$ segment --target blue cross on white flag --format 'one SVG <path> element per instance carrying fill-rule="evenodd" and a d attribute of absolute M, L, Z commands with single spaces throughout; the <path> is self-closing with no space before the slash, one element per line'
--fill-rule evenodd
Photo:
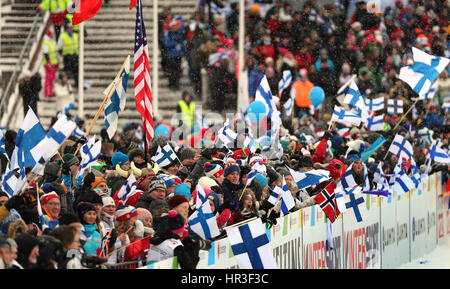
<path fill-rule="evenodd" d="M 285 70 L 284 72 L 283 70 L 283 75 L 281 80 L 279 82 L 278 89 L 279 87 L 278 94 L 280 98 L 284 89 L 286 89 L 290 84 L 292 80 L 292 74 L 290 70 Z"/>
<path fill-rule="evenodd" d="M 377 190 L 384 190 L 389 189 L 389 184 L 388 182 L 385 174 L 382 167 L 383 166 L 383 162 L 380 162 L 378 165 L 376 170 L 374 174 L 373 180 L 377 185 Z"/>
<path fill-rule="evenodd" d="M 201 207 L 203 203 L 207 202 L 207 197 L 205 192 L 203 188 L 199 183 L 196 188 L 197 192 L 196 199 L 196 208 L 200 208 Z"/>
<path fill-rule="evenodd" d="M 411 143 L 402 136 L 398 134 L 397 134 L 392 142 L 391 146 L 389 148 L 389 152 L 390 152 L 400 157 L 400 158 L 405 157 L 409 160 L 413 154 L 413 149 Z"/>
<path fill-rule="evenodd" d="M 318 184 L 328 180 L 330 179 L 329 175 L 329 171 L 325 170 L 313 170 L 305 172 L 298 172 L 288 167 L 290 173 L 297 185 L 298 189 L 304 189 Z"/>
<path fill-rule="evenodd" d="M 218 138 L 225 144 L 223 145 L 228 145 L 229 143 L 233 143 L 237 138 L 237 133 L 230 129 L 230 122 L 228 118 L 227 119 L 224 125 L 218 132 Z"/>
<path fill-rule="evenodd" d="M 80 167 L 78 172 L 77 175 L 78 176 L 82 175 L 85 170 L 85 169 L 94 164 L 98 160 L 101 150 L 101 140 L 95 141 L 95 135 L 89 139 L 81 148 L 80 150 L 81 158 Z"/>
<path fill-rule="evenodd" d="M 244 147 L 248 149 L 253 155 L 257 149 L 257 144 L 250 131 L 249 130 L 244 141 Z"/>
<path fill-rule="evenodd" d="M 363 196 L 361 192 L 357 193 L 352 192 L 352 193 L 345 194 L 345 205 L 346 209 L 352 209 L 352 211 L 355 217 L 357 222 L 361 222 L 363 221 L 362 216 L 363 215 L 361 211 L 365 209 L 365 206 L 361 206 L 359 205 L 364 204 L 365 201 Z"/>
<path fill-rule="evenodd" d="M 37 117 L 30 107 L 18 132 L 16 136 L 15 148 L 11 157 L 12 168 L 16 168 L 21 167 L 25 168 L 33 166 L 38 162 L 39 158 L 34 158 L 35 156 L 31 153 L 34 148 L 45 138 L 46 132 L 39 121 Z"/>
<path fill-rule="evenodd" d="M 75 129 L 72 134 L 72 135 L 78 138 L 80 138 L 84 137 L 86 133 L 83 131 L 82 131 L 77 125 Z"/>
<path fill-rule="evenodd" d="M 399 78 L 405 82 L 418 94 L 420 99 L 425 99 L 425 95 L 429 92 L 431 86 L 446 67 L 450 61 L 448 58 L 430 55 L 412 46 L 413 60 L 414 58 L 414 65 L 402 67 L 400 70 Z"/>
<path fill-rule="evenodd" d="M 18 179 L 15 174 L 14 174 L 10 164 L 9 164 L 3 175 L 1 187 L 2 191 L 6 192 L 11 198 L 17 191 L 16 190 L 16 186 Z"/>
<path fill-rule="evenodd" d="M 350 84 L 345 90 L 345 94 L 344 103 L 348 104 L 350 108 L 354 108 L 360 113 L 361 119 L 363 122 L 367 122 L 368 116 L 369 118 L 368 110 L 366 106 L 365 102 L 354 80 L 350 82 Z"/>
<path fill-rule="evenodd" d="M 368 119 L 367 125 L 367 129 L 370 131 L 382 131 L 384 128 L 384 123 L 383 118 L 384 120 L 384 114 L 377 116 L 376 116 L 373 114 L 371 114 Z"/>
<path fill-rule="evenodd" d="M 122 186 L 119 192 L 118 193 L 117 197 L 125 204 L 130 197 L 136 193 L 136 180 L 135 176 L 133 172 L 132 171 L 130 175 Z"/>
<path fill-rule="evenodd" d="M 415 184 L 407 174 L 402 170 L 401 169 L 397 175 L 396 174 L 395 182 L 393 186 L 395 191 L 397 195 L 401 195 L 405 194 L 412 189 L 415 188 Z"/>
<path fill-rule="evenodd" d="M 256 176 L 258 173 L 258 171 L 254 169 L 252 169 L 248 175 L 247 179 L 246 186 L 248 186 Z M 255 164 L 256 165 L 259 163 Z"/>
<path fill-rule="evenodd" d="M 271 117 L 273 112 L 277 111 L 276 104 L 278 101 L 278 97 L 273 97 L 270 88 L 266 75 L 265 75 L 261 81 L 255 95 L 255 101 L 260 101 L 264 103 L 266 107 L 266 115 L 270 117 Z"/>
<path fill-rule="evenodd" d="M 289 211 L 291 209 L 295 206 L 295 202 L 289 189 L 286 183 L 285 178 L 283 178 L 283 181 L 282 188 L 280 188 L 276 186 L 273 190 L 274 193 L 280 196 L 279 201 L 281 201 L 281 205 L 280 216 L 282 216 L 286 215 Z M 277 200 L 276 202 L 275 206 L 278 202 Z"/>
<path fill-rule="evenodd" d="M 129 75 L 130 71 L 130 64 L 129 57 L 127 57 L 128 61 L 126 63 L 125 67 L 120 72 L 119 77 L 112 82 L 104 92 L 106 96 L 116 85 L 117 87 L 112 94 L 107 103 L 104 112 L 105 120 L 105 124 L 106 130 L 110 139 L 113 137 L 117 129 L 119 110 L 122 111 L 125 109 L 126 101 L 126 93 L 128 82 Z M 120 80 L 120 77 L 122 77 L 120 85 L 116 82 Z"/>
<path fill-rule="evenodd" d="M 286 114 L 286 116 L 290 116 L 293 110 L 295 97 L 295 89 L 294 89 L 291 87 L 289 99 L 283 104 Z"/>
<path fill-rule="evenodd" d="M 164 167 L 168 165 L 174 161 L 177 157 L 171 146 L 167 143 L 162 149 L 161 146 L 158 146 L 157 152 L 155 156 L 152 157 L 152 161 L 153 159 L 160 167 Z"/>
<path fill-rule="evenodd" d="M 336 197 L 336 203 L 340 212 L 343 213 L 347 210 L 346 203 L 346 198 L 345 196 L 349 194 L 358 194 L 362 191 L 362 187 L 360 186 L 355 186 L 350 188 L 344 189 L 342 187 L 338 187 L 335 189 Z"/>
<path fill-rule="evenodd" d="M 212 212 L 209 202 L 204 202 L 201 206 L 196 209 L 189 217 L 188 222 L 190 228 L 204 240 L 211 239 L 217 237 L 220 233 L 215 215 Z"/>
<path fill-rule="evenodd" d="M 352 170 L 353 162 L 347 169 L 346 171 L 340 180 L 340 181 L 337 186 L 338 187 L 340 187 L 344 189 L 352 188 L 358 185 L 355 180 L 352 173 Z"/>
<path fill-rule="evenodd" d="M 449 164 L 450 162 L 450 156 L 440 147 L 435 144 L 433 144 L 430 149 L 428 153 L 428 154 L 430 158 L 431 159 L 436 162 L 439 163 Z"/>
<path fill-rule="evenodd" d="M 382 110 L 384 109 L 384 97 L 379 97 L 375 99 L 366 99 L 366 104 L 369 111 L 373 111 Z"/>
<path fill-rule="evenodd" d="M 215 64 L 217 62 L 223 59 L 230 57 L 231 53 L 231 51 L 225 51 L 227 52 L 222 52 L 210 54 L 209 57 L 209 65 L 211 66 Z"/>
<path fill-rule="evenodd" d="M 0 130 L 0 153 L 4 154 L 7 158 L 8 158 L 5 148 L 5 139 L 4 135 L 3 130 Z"/>
<path fill-rule="evenodd" d="M 232 251 L 239 267 L 239 269 L 278 269 L 278 266 L 274 257 L 269 240 L 266 234 L 266 230 L 260 218 L 256 218 L 255 220 L 237 227 L 226 227 L 227 236 L 231 246 Z"/>
<path fill-rule="evenodd" d="M 336 105 L 334 109 L 331 121 L 337 122 L 342 124 L 346 126 L 359 126 L 362 120 L 361 116 L 350 112 L 348 112 L 343 108 Z"/>
<path fill-rule="evenodd" d="M 388 99 L 387 109 L 387 113 L 390 114 L 398 115 L 403 113 L 403 102 L 402 100 L 392 99 Z"/>

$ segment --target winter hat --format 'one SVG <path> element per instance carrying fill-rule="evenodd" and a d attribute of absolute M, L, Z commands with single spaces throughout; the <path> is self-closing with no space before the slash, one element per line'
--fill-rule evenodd
<path fill-rule="evenodd" d="M 99 160 L 97 160 L 94 164 L 90 166 L 93 169 L 97 171 L 101 172 L 103 167 L 108 166 L 103 161 Z"/>
<path fill-rule="evenodd" d="M 116 220 L 119 221 L 125 221 L 130 219 L 133 217 L 138 215 L 138 213 L 136 209 L 134 207 L 130 206 L 123 205 L 122 203 L 119 203 L 116 209 Z"/>
<path fill-rule="evenodd" d="M 208 162 L 206 162 L 205 165 L 205 175 L 208 177 L 213 178 L 217 178 L 224 174 L 224 170 L 220 165 Z"/>
<path fill-rule="evenodd" d="M 221 203 L 219 195 L 215 193 L 210 193 L 207 195 L 207 199 L 210 200 L 212 200 L 214 204 L 215 208 L 214 212 L 213 212 L 214 214 L 217 213 L 219 206 L 220 208 Z"/>
<path fill-rule="evenodd" d="M 55 176 L 57 176 L 57 174 L 60 169 L 60 164 L 59 166 L 58 162 L 50 162 L 45 166 L 44 171 L 44 175 Z"/>
<path fill-rule="evenodd" d="M 18 247 L 18 255 L 20 255 L 26 260 L 28 260 L 28 257 L 32 251 L 34 247 L 38 246 L 39 243 L 37 238 L 34 236 L 28 233 L 21 233 L 13 240 L 17 243 Z"/>
<path fill-rule="evenodd" d="M 159 210 L 166 208 L 169 208 L 168 202 L 164 200 L 153 200 L 150 204 L 148 209 L 152 214 L 153 215 Z"/>
<path fill-rule="evenodd" d="M 225 177 L 229 175 L 230 173 L 234 172 L 238 172 L 240 175 L 240 168 L 238 164 L 232 162 L 227 164 L 224 171 L 224 175 Z"/>
<path fill-rule="evenodd" d="M 254 179 L 256 181 L 260 184 L 263 189 L 267 184 L 268 182 L 268 178 L 263 175 L 259 173 L 257 173 Z"/>
<path fill-rule="evenodd" d="M 155 177 L 151 179 L 149 186 L 148 192 L 151 192 L 156 189 L 159 188 L 167 189 L 165 184 L 164 180 L 158 177 Z"/>
<path fill-rule="evenodd" d="M 93 190 L 89 190 L 80 195 L 79 201 L 82 202 L 88 202 L 92 204 L 101 204 L 103 205 L 102 197 L 96 192 Z"/>
<path fill-rule="evenodd" d="M 63 162 L 69 167 L 73 165 L 78 164 L 79 162 L 78 158 L 75 155 L 71 154 L 65 154 L 62 158 Z"/>
<path fill-rule="evenodd" d="M 138 219 L 152 219 L 153 217 L 150 211 L 144 208 L 136 208 L 136 210 L 138 215 Z"/>
<path fill-rule="evenodd" d="M 95 211 L 96 213 L 96 209 L 95 207 L 92 203 L 88 202 L 80 202 L 77 207 L 77 211 L 79 219 L 82 220 L 85 213 L 86 213 L 90 211 Z"/>
<path fill-rule="evenodd" d="M 342 145 L 343 141 L 343 138 L 341 136 L 333 135 L 331 139 L 332 147 L 333 149 L 337 149 L 338 148 Z"/>
<path fill-rule="evenodd" d="M 213 179 L 208 177 L 201 177 L 197 183 L 203 187 L 209 187 L 218 186 L 217 182 Z"/>
<path fill-rule="evenodd" d="M 179 177 L 171 175 L 166 174 L 163 174 L 159 175 L 159 177 L 164 180 L 166 188 L 168 188 L 172 186 L 173 185 L 177 185 L 182 183 L 181 179 Z"/>
<path fill-rule="evenodd" d="M 117 152 L 112 156 L 111 160 L 113 167 L 114 169 L 118 163 L 121 166 L 127 162 L 130 161 L 128 156 L 121 152 Z"/>
<path fill-rule="evenodd" d="M 137 156 L 139 156 L 145 159 L 145 155 L 144 150 L 138 147 L 139 148 L 135 148 L 129 151 L 127 155 L 130 161 L 134 161 L 132 160 Z"/>
<path fill-rule="evenodd" d="M 258 162 L 264 165 L 267 165 L 267 163 L 265 159 L 261 156 L 257 154 L 256 154 L 252 156 L 249 161 L 249 165 L 252 167 L 254 164 Z"/>
<path fill-rule="evenodd" d="M 104 178 L 100 177 L 95 177 L 95 178 L 94 182 L 91 183 L 91 187 L 94 188 L 98 185 L 103 182 L 106 183 L 106 180 Z"/>
<path fill-rule="evenodd" d="M 171 197 L 168 202 L 170 210 L 185 202 L 189 203 L 189 198 L 188 198 L 184 195 L 175 195 Z"/>
<path fill-rule="evenodd" d="M 40 199 L 41 205 L 43 205 L 49 201 L 50 199 L 57 198 L 59 201 L 60 199 L 60 198 L 56 192 L 53 191 L 43 195 Z"/>
<path fill-rule="evenodd" d="M 185 221 L 183 217 L 174 210 L 170 210 L 168 213 L 168 230 L 176 234 L 178 234 L 184 231 L 185 227 Z"/>
<path fill-rule="evenodd" d="M 103 207 L 107 206 L 112 205 L 115 207 L 115 203 L 113 198 L 108 196 L 102 198 L 103 203 Z"/>
<path fill-rule="evenodd" d="M 195 157 L 195 151 L 192 149 L 188 147 L 185 147 L 180 150 L 178 154 L 178 157 L 181 162 L 186 159 L 194 159 Z"/>
<path fill-rule="evenodd" d="M 183 183 L 177 186 L 174 191 L 174 195 L 181 195 L 187 197 L 189 199 L 191 199 L 191 192 L 190 188 L 187 184 Z"/>

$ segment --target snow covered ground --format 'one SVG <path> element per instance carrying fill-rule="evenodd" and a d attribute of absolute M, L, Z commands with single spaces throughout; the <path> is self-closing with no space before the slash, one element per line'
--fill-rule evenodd
<path fill-rule="evenodd" d="M 450 238 L 446 243 L 437 247 L 434 251 L 429 254 L 415 260 L 412 260 L 412 262 L 397 267 L 397 269 L 450 269 Z"/>

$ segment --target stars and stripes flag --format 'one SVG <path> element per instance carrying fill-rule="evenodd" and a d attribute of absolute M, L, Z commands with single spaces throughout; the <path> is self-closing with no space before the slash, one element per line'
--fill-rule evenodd
<path fill-rule="evenodd" d="M 405 66 L 400 69 L 399 79 L 403 80 L 405 82 L 419 95 L 419 99 L 427 99 L 427 93 L 429 92 L 432 85 L 441 73 L 446 67 L 450 63 L 450 59 L 444 57 L 434 56 L 426 53 L 412 46 L 412 50 L 414 62 L 413 66 Z"/>
<path fill-rule="evenodd" d="M 141 0 L 138 1 L 136 16 L 135 36 L 134 55 L 134 79 L 135 95 L 136 109 L 141 114 L 143 123 L 144 133 L 147 143 L 154 137 L 154 128 L 152 104 L 152 99 L 149 58 L 148 46 L 144 23 L 142 16 L 142 5 Z M 149 146 L 147 146 L 148 151 Z"/>

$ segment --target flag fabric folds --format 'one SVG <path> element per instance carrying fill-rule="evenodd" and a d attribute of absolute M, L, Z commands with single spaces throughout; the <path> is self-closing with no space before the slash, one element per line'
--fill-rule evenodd
<path fill-rule="evenodd" d="M 80 152 L 81 158 L 80 167 L 78 171 L 77 176 L 82 175 L 86 168 L 93 164 L 98 160 L 101 150 L 101 139 L 96 142 L 95 141 L 95 135 L 92 137 L 81 147 Z"/>
<path fill-rule="evenodd" d="M 330 185 L 324 189 L 318 194 L 316 195 L 315 200 L 322 210 L 326 215 L 331 222 L 333 223 L 340 214 L 340 212 L 336 202 L 336 196 L 334 190 L 335 188 Z"/>
<path fill-rule="evenodd" d="M 231 246 L 231 248 L 240 269 L 278 269 L 278 266 L 274 257 L 266 232 L 265 227 L 260 218 L 253 220 L 238 227 L 230 227 L 226 228 L 227 235 Z"/>
<path fill-rule="evenodd" d="M 430 158 L 431 159 L 436 162 L 441 163 L 449 164 L 450 162 L 450 156 L 440 147 L 435 144 L 433 144 L 430 149 L 428 153 L 428 154 Z"/>
<path fill-rule="evenodd" d="M 97 14 L 100 9 L 102 5 L 102 0 L 81 0 L 77 1 L 74 2 L 77 2 L 73 14 L 72 25 L 77 25 L 80 23 L 93 17 Z"/>
<path fill-rule="evenodd" d="M 413 149 L 411 143 L 402 136 L 398 134 L 397 134 L 392 142 L 390 147 L 389 148 L 389 152 L 390 152 L 400 157 L 400 158 L 405 157 L 409 159 L 412 157 L 413 153 Z"/>
<path fill-rule="evenodd" d="M 125 204 L 130 197 L 136 193 L 136 180 L 135 176 L 133 172 L 132 171 L 130 175 L 127 179 L 120 189 L 120 190 L 117 195 L 118 199 L 124 203 Z"/>
<path fill-rule="evenodd" d="M 336 105 L 334 109 L 331 121 L 337 122 L 347 126 L 359 126 L 362 120 L 360 116 L 351 112 L 348 112 L 343 108 Z"/>
<path fill-rule="evenodd" d="M 167 143 L 162 149 L 161 146 L 158 147 L 156 155 L 151 158 L 161 167 L 164 167 L 168 165 L 174 161 L 177 157 L 171 146 Z"/>
<path fill-rule="evenodd" d="M 198 184 L 196 188 L 197 192 L 195 203 L 196 204 L 196 208 L 200 208 L 201 207 L 203 203 L 207 202 L 207 198 L 206 193 L 201 185 Z"/>
<path fill-rule="evenodd" d="M 289 86 L 292 80 L 292 74 L 290 70 L 285 70 L 284 72 L 283 70 L 283 75 L 281 80 L 279 81 L 278 88 L 279 88 L 278 93 L 279 97 L 281 97 L 282 92 Z"/>
<path fill-rule="evenodd" d="M 400 69 L 399 79 L 403 80 L 405 82 L 418 94 L 420 99 L 425 99 L 425 96 L 429 91 L 432 85 L 441 73 L 446 67 L 449 64 L 450 60 L 444 57 L 430 55 L 412 46 L 412 50 L 414 62 L 413 66 L 405 66 Z"/>
<path fill-rule="evenodd" d="M 349 86 L 345 89 L 344 93 L 345 93 L 344 103 L 348 104 L 349 106 L 350 107 L 356 109 L 361 117 L 361 120 L 366 123 L 369 116 L 368 114 L 368 110 L 366 106 L 365 102 L 354 80 L 352 80 Z"/>
<path fill-rule="evenodd" d="M 412 189 L 415 188 L 415 184 L 407 174 L 402 170 L 400 170 L 395 179 L 394 188 L 397 194 L 401 195 L 405 194 Z"/>
<path fill-rule="evenodd" d="M 233 143 L 237 138 L 237 133 L 233 131 L 230 127 L 230 123 L 228 117 L 224 125 L 218 132 L 218 138 L 225 144 L 223 145 L 228 145 L 229 143 Z"/>
<path fill-rule="evenodd" d="M 369 116 L 367 124 L 367 129 L 370 131 L 382 131 L 384 128 L 384 114 L 377 116 L 376 116 L 373 114 Z"/>
<path fill-rule="evenodd" d="M 190 228 L 203 239 L 206 240 L 214 238 L 220 234 L 215 215 L 211 212 L 210 202 L 204 202 L 201 206 L 196 209 L 189 217 L 188 223 Z"/>
<path fill-rule="evenodd" d="M 130 62 L 128 56 L 125 66 L 119 74 L 119 78 L 111 83 L 108 87 L 104 92 L 106 96 L 110 91 L 112 89 L 117 86 L 113 92 L 107 103 L 104 111 L 105 123 L 105 127 L 107 132 L 110 139 L 112 139 L 117 129 L 118 119 L 119 115 L 119 111 L 123 111 L 125 109 L 126 101 L 126 93 L 128 82 L 129 75 L 130 71 Z M 120 84 L 117 85 L 116 81 L 120 81 L 120 77 L 122 77 Z"/>
<path fill-rule="evenodd" d="M 289 171 L 297 185 L 298 189 L 304 189 L 318 184 L 328 180 L 330 179 L 329 174 L 329 172 L 325 170 L 315 170 L 304 172 L 299 172 L 295 171 L 288 167 Z"/>
<path fill-rule="evenodd" d="M 136 16 L 134 56 L 134 85 L 136 109 L 141 114 L 145 138 L 148 145 L 150 140 L 154 137 L 154 126 L 152 104 L 152 98 L 149 60 L 148 45 L 144 23 L 142 16 L 142 5 L 141 0 L 138 1 Z M 147 144 L 147 151 L 149 147 Z"/>
<path fill-rule="evenodd" d="M 384 97 L 377 97 L 379 98 L 371 99 L 366 99 L 366 105 L 368 110 L 370 111 L 374 111 L 383 110 L 384 108 Z"/>
<path fill-rule="evenodd" d="M 282 216 L 286 215 L 289 211 L 291 209 L 295 206 L 295 202 L 289 189 L 286 183 L 285 178 L 283 178 L 283 181 L 282 188 L 281 188 L 277 186 L 273 189 L 274 196 L 273 194 L 273 197 L 271 192 L 272 201 L 269 197 L 268 201 L 275 205 L 277 205 L 281 200 L 281 205 L 280 216 Z"/>

